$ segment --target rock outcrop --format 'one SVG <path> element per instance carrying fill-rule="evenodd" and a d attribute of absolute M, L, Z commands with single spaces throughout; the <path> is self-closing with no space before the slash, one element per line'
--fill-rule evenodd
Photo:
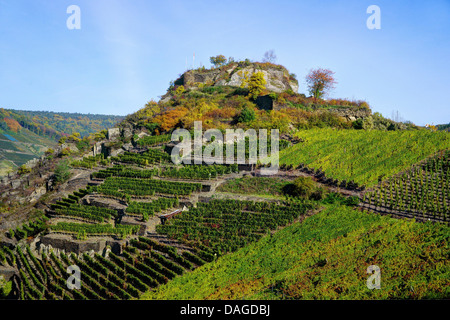
<path fill-rule="evenodd" d="M 345 118 L 350 121 L 354 121 L 359 119 L 363 119 L 371 115 L 371 110 L 366 108 L 361 108 L 351 107 L 343 108 L 345 107 L 341 108 L 335 108 L 329 109 L 329 111 L 335 113 L 340 116 Z"/>
<path fill-rule="evenodd" d="M 239 87 L 246 76 L 249 79 L 255 72 L 262 72 L 266 81 L 266 88 L 267 90 L 279 93 L 287 90 L 298 91 L 298 84 L 296 80 L 291 77 L 287 69 L 278 65 L 267 65 L 256 63 L 250 63 L 244 67 L 240 63 L 235 63 L 225 67 L 209 70 L 190 70 L 184 73 L 175 83 L 177 84 L 181 84 L 186 88 L 192 88 L 196 87 L 200 84 L 205 84 L 215 86 L 234 86 Z"/>

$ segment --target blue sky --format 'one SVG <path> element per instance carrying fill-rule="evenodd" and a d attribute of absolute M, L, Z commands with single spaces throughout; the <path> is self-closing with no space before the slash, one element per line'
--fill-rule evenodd
<path fill-rule="evenodd" d="M 261 60 L 265 51 L 273 49 L 277 56 L 277 61 L 296 74 L 300 84 L 299 92 L 306 93 L 305 76 L 311 68 L 322 67 L 334 70 L 338 84 L 329 97 L 367 100 L 373 111 L 388 117 L 397 109 L 403 118 L 420 125 L 450 122 L 450 103 L 448 97 L 450 86 L 450 0 L 416 1 L 337 1 L 211 1 L 86 0 L 0 0 L 0 107 L 4 108 L 126 115 L 140 109 L 150 99 L 158 100 L 166 91 L 170 81 L 176 79 L 187 67 L 192 67 L 192 56 L 195 51 L 195 68 L 202 64 L 209 68 L 209 57 L 219 54 L 240 59 Z M 367 7 L 373 4 L 381 8 L 381 30 L 370 30 L 366 27 Z M 78 5 L 81 11 L 81 30 L 69 30 L 65 24 L 70 15 L 66 13 L 68 5 Z"/>

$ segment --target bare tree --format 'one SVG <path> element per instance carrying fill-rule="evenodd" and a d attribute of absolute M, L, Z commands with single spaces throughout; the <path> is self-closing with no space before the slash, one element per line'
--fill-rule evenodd
<path fill-rule="evenodd" d="M 274 50 L 269 50 L 264 53 L 263 62 L 275 63 L 275 62 L 277 58 L 275 53 Z"/>

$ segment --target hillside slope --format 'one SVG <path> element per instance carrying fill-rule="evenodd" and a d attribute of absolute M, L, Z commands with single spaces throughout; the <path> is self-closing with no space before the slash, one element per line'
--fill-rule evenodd
<path fill-rule="evenodd" d="M 280 152 L 280 164 L 296 166 L 301 165 L 316 169 L 320 169 L 328 176 L 334 179 L 352 181 L 367 187 L 375 185 L 379 179 L 384 179 L 400 172 L 436 153 L 450 148 L 450 137 L 447 132 L 434 132 L 423 130 L 387 131 L 373 130 L 369 131 L 361 130 L 336 130 L 329 128 L 301 130 L 295 134 L 302 142 Z"/>
<path fill-rule="evenodd" d="M 67 136 L 75 132 L 79 132 L 81 137 L 112 127 L 124 117 L 117 116 L 71 113 L 61 113 L 38 111 L 13 110 L 0 108 L 0 177 L 4 176 L 10 172 L 14 171 L 22 165 L 35 158 L 41 157 L 48 148 L 54 148 L 61 137 Z"/>
<path fill-rule="evenodd" d="M 21 170 L 2 179 L 0 187 L 0 243 L 0 274 L 14 275 L 12 297 L 19 299 L 129 299 L 142 297 L 149 299 L 372 299 L 449 298 L 448 204 L 450 152 L 435 152 L 449 148 L 449 133 L 419 128 L 411 124 L 393 122 L 372 111 L 364 101 L 322 100 L 296 93 L 291 89 L 279 92 L 266 87 L 257 94 L 227 78 L 227 70 L 220 70 L 212 80 L 203 78 L 210 71 L 198 70 L 199 79 L 173 84 L 159 103 L 152 101 L 114 128 L 83 137 L 77 134 L 59 139 L 59 145 L 28 170 Z M 175 128 L 192 129 L 193 121 L 202 121 L 203 129 L 275 129 L 281 130 L 281 166 L 276 179 L 259 179 L 264 164 L 174 165 L 170 155 L 175 143 L 170 141 Z M 10 114 L 0 119 L 0 126 L 6 127 L 4 146 L 12 150 L 18 149 L 9 138 L 26 131 L 26 126 Z M 66 267 L 74 264 L 81 265 L 84 286 L 80 292 L 68 290 L 65 281 Z M 367 289 L 367 268 L 374 265 L 381 269 L 381 290 Z M 386 214 L 405 214 L 418 220 L 397 220 L 334 204 L 338 202 Z M 444 224 L 418 223 L 420 217 Z M 43 135 L 46 131 L 39 125 L 29 127 Z M 67 123 L 70 129 L 76 127 L 76 120 L 72 117 Z M 426 158 L 428 163 L 425 168 L 416 162 Z M 377 190 L 370 190 L 378 182 Z"/>
<path fill-rule="evenodd" d="M 9 112 L 10 116 L 18 121 L 22 127 L 24 127 L 40 135 L 45 135 L 50 136 L 56 139 L 60 136 L 67 135 L 77 132 L 83 137 L 88 136 L 89 134 L 113 127 L 114 125 L 123 120 L 123 116 L 97 114 L 89 114 L 62 112 L 14 110 L 7 109 L 5 111 Z"/>
<path fill-rule="evenodd" d="M 350 208 L 334 205 L 307 219 L 302 223 L 296 223 L 279 231 L 271 236 L 266 236 L 257 242 L 175 279 L 166 285 L 144 295 L 144 299 L 336 299 L 450 298 L 450 270 L 448 241 L 450 230 L 448 226 L 428 223 L 422 224 L 359 212 Z M 369 276 L 366 271 L 370 265 L 378 265 L 381 271 L 381 290 L 369 290 L 366 285 Z"/>
<path fill-rule="evenodd" d="M 9 172 L 16 170 L 20 166 L 24 164 L 28 161 L 39 157 L 44 154 L 44 151 L 57 145 L 57 142 L 46 136 L 40 136 L 25 128 L 21 128 L 17 132 L 12 130 L 6 130 L 0 127 L 0 177 L 5 175 Z"/>

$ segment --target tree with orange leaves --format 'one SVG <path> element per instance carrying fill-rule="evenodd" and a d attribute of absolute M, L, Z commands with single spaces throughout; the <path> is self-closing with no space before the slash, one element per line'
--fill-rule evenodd
<path fill-rule="evenodd" d="M 329 90 L 333 89 L 335 84 L 337 83 L 334 77 L 334 72 L 328 69 L 319 68 L 317 69 L 312 69 L 306 77 L 306 81 L 308 88 L 309 93 L 316 98 L 322 98 Z"/>
<path fill-rule="evenodd" d="M 21 130 L 22 127 L 21 126 L 16 120 L 11 118 L 5 117 L 3 120 L 7 125 L 10 130 L 17 133 L 17 132 Z"/>
<path fill-rule="evenodd" d="M 189 111 L 187 108 L 183 107 L 180 107 L 173 109 L 155 117 L 153 121 L 159 124 L 162 131 L 168 131 L 174 128 L 180 121 Z"/>

